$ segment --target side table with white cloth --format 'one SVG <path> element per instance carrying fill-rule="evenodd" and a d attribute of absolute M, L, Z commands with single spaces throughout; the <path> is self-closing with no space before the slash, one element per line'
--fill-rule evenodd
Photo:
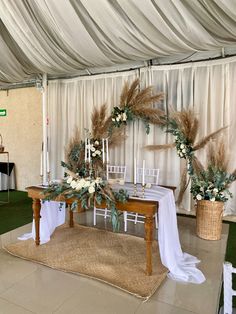
<path fill-rule="evenodd" d="M 11 162 L 9 162 L 9 175 L 8 172 L 8 162 L 0 162 L 0 190 L 4 190 L 13 189 L 13 191 L 16 187 L 15 178 L 15 164 Z M 9 178 L 9 182 L 8 181 Z M 9 185 L 7 184 L 9 183 Z"/>

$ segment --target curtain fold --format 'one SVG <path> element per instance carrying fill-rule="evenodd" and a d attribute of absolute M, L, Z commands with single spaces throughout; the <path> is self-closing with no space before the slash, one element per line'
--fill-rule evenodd
<path fill-rule="evenodd" d="M 80 130 L 81 138 L 84 139 L 84 129 L 91 126 L 90 118 L 93 107 L 108 103 L 109 113 L 114 106 L 119 105 L 119 97 L 125 81 L 131 82 L 140 75 L 141 87 L 152 85 L 155 92 L 165 92 L 165 98 L 160 105 L 154 105 L 167 110 L 168 105 L 178 110 L 193 108 L 200 120 L 199 139 L 221 127 L 228 125 L 228 130 L 224 133 L 226 143 L 228 143 L 231 154 L 231 171 L 236 167 L 236 157 L 232 147 L 236 147 L 236 139 L 235 135 L 236 127 L 235 117 L 236 113 L 236 93 L 235 89 L 236 57 L 231 59 L 170 66 L 154 66 L 135 71 L 64 80 L 49 81 L 48 92 L 49 121 L 50 154 L 52 169 L 52 179 L 63 177 L 63 169 L 60 165 L 60 161 L 64 159 L 64 150 L 76 127 Z M 111 163 L 123 165 L 127 165 L 127 180 L 133 181 L 133 165 L 134 155 L 138 160 L 138 166 L 142 166 L 142 160 L 145 159 L 147 168 L 160 168 L 160 184 L 179 186 L 180 176 L 184 164 L 177 156 L 175 149 L 170 149 L 165 151 L 151 152 L 144 149 L 145 145 L 170 143 L 174 140 L 171 135 L 164 133 L 158 126 L 151 126 L 151 131 L 148 136 L 145 132 L 145 127 L 141 121 L 137 121 L 128 126 L 126 131 L 128 136 L 127 140 L 119 147 L 110 152 Z M 236 214 L 236 183 L 231 189 L 235 197 L 227 203 L 226 212 Z M 185 210 L 189 210 L 194 206 L 188 189 L 185 194 L 182 206 Z M 197 152 L 198 157 L 203 161 L 205 157 L 205 150 Z"/>
<path fill-rule="evenodd" d="M 5 65 L 0 63 L 0 81 L 17 82 L 19 74 L 22 80 L 34 74 L 43 73 L 50 75 L 77 75 L 80 70 L 96 67 L 107 67 L 119 64 L 127 64 L 134 61 L 142 61 L 164 56 L 169 56 L 178 54 L 211 51 L 235 45 L 236 41 L 236 5 L 229 1 L 211 1 L 201 0 L 197 1 L 177 0 L 173 1 L 143 0 L 72 0 L 68 1 L 64 0 L 0 0 L 0 18 L 10 36 L 4 38 L 4 44 L 0 44 L 0 54 L 9 60 Z M 14 46 L 20 49 L 13 54 L 9 53 L 8 47 L 12 44 L 14 40 Z M 2 30 L 0 30 L 0 42 L 2 39 Z M 17 69 L 11 68 L 14 62 Z"/>

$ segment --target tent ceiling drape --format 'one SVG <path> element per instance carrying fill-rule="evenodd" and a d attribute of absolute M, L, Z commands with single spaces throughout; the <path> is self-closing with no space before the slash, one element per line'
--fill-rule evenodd
<path fill-rule="evenodd" d="M 67 0 L 0 0 L 0 55 L 0 82 L 5 83 L 18 82 L 44 72 L 50 75 L 76 75 L 80 71 L 86 69 L 112 66 L 137 61 L 149 60 L 155 58 L 169 56 L 175 54 L 214 50 L 236 44 L 236 2 L 219 0 L 214 1 L 202 0 L 195 1 L 181 0 L 170 1 L 154 0 Z"/>

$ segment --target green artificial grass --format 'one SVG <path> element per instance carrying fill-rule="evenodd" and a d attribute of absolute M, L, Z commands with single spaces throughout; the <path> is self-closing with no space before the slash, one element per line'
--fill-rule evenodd
<path fill-rule="evenodd" d="M 0 235 L 21 226 L 26 224 L 32 222 L 33 217 L 32 210 L 32 199 L 28 198 L 27 192 L 17 191 L 10 191 L 10 202 L 6 204 L 0 204 Z M 7 200 L 7 192 L 3 191 L 0 194 L 0 202 Z"/>

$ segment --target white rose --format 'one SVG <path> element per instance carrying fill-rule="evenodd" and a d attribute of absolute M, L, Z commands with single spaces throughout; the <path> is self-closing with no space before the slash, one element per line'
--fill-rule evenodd
<path fill-rule="evenodd" d="M 86 181 L 84 185 L 85 188 L 90 186 L 90 181 Z"/>
<path fill-rule="evenodd" d="M 92 152 L 95 152 L 96 149 L 92 146 L 91 149 Z"/>
<path fill-rule="evenodd" d="M 118 116 L 116 119 L 117 123 L 120 119 Z"/>
<path fill-rule="evenodd" d="M 184 149 L 186 148 L 182 149 L 182 153 L 185 154 L 186 153 L 186 149 Z"/>
<path fill-rule="evenodd" d="M 113 123 L 115 120 L 115 118 L 112 118 Z"/>
<path fill-rule="evenodd" d="M 95 143 L 95 145 L 99 145 L 99 141 L 96 140 Z"/>
<path fill-rule="evenodd" d="M 218 189 L 216 188 L 214 188 L 213 191 L 213 193 L 218 193 Z"/>
<path fill-rule="evenodd" d="M 72 183 L 71 181 L 70 185 L 74 190 L 76 188 L 77 184 L 78 183 L 74 180 L 72 180 Z"/>
<path fill-rule="evenodd" d="M 98 149 L 97 151 L 96 149 L 95 154 L 100 155 L 101 153 Z"/>
<path fill-rule="evenodd" d="M 76 186 L 76 190 L 80 190 L 82 187 L 81 183 L 79 181 Z"/>
<path fill-rule="evenodd" d="M 88 190 L 90 194 L 94 193 L 95 191 L 95 190 L 94 186 L 90 186 Z"/>
<path fill-rule="evenodd" d="M 70 184 L 72 182 L 73 178 L 71 177 L 70 176 L 67 180 L 67 183 Z"/>
<path fill-rule="evenodd" d="M 92 153 L 92 156 L 95 157 L 96 155 L 96 153 Z"/>
<path fill-rule="evenodd" d="M 126 121 L 127 120 L 127 116 L 126 113 L 123 113 L 123 121 Z"/>
<path fill-rule="evenodd" d="M 121 114 L 118 114 L 118 118 L 121 119 Z"/>
<path fill-rule="evenodd" d="M 81 187 L 85 187 L 84 186 L 86 182 L 86 181 L 83 177 L 79 182 L 81 185 Z"/>
<path fill-rule="evenodd" d="M 185 146 L 186 145 L 182 144 L 180 146 L 181 149 L 185 148 Z"/>
<path fill-rule="evenodd" d="M 183 153 L 181 151 L 179 154 L 180 157 L 183 157 Z"/>
<path fill-rule="evenodd" d="M 214 197 L 209 200 L 211 201 L 215 201 L 215 197 Z"/>
<path fill-rule="evenodd" d="M 199 194 L 197 194 L 196 199 L 198 200 L 202 200 L 202 196 Z"/>

